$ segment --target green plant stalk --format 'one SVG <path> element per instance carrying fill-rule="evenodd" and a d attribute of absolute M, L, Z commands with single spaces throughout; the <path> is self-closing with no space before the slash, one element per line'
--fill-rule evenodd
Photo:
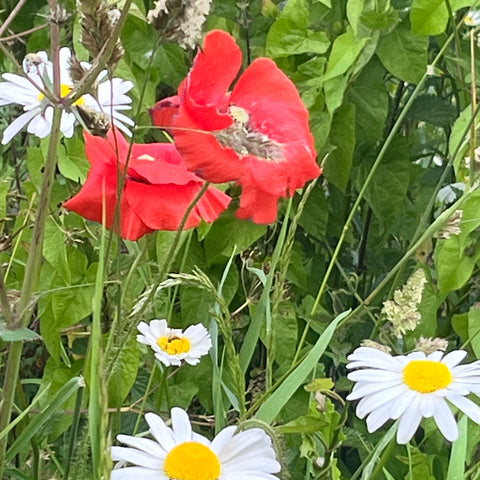
<path fill-rule="evenodd" d="M 477 104 L 476 91 L 476 87 L 475 50 L 476 46 L 474 30 L 473 27 L 470 31 L 470 43 L 471 65 L 471 104 L 472 118 L 473 120 Z M 475 180 L 476 174 L 475 170 L 476 158 L 475 152 L 476 144 L 476 126 L 474 120 L 471 125 L 470 144 L 470 154 L 469 177 L 469 185 L 472 186 Z"/>
<path fill-rule="evenodd" d="M 427 73 L 425 73 L 412 93 L 405 106 L 393 126 L 376 158 L 352 208 L 342 229 L 340 237 L 338 241 L 331 260 L 328 266 L 310 313 L 310 315 L 314 315 L 319 305 L 325 291 L 329 278 L 344 242 L 347 233 L 356 214 L 358 208 L 374 175 L 394 137 L 399 130 L 403 122 L 415 99 L 418 95 L 427 77 Z M 433 68 L 443 55 L 449 45 L 456 36 L 452 33 L 446 41 L 431 64 Z"/>
<path fill-rule="evenodd" d="M 38 208 L 34 225 L 32 240 L 25 269 L 25 275 L 18 307 L 19 320 L 13 327 L 26 327 L 30 321 L 32 310 L 31 301 L 38 282 L 42 258 L 43 244 L 45 225 L 49 210 L 50 197 L 54 181 L 57 162 L 57 150 L 59 139 L 61 112 L 58 108 L 54 108 L 52 127 L 40 196 Z M 3 387 L 3 399 L 0 410 L 0 431 L 4 430 L 10 421 L 16 385 L 19 378 L 19 370 L 23 346 L 23 342 L 12 342 L 6 362 L 5 376 Z M 5 461 L 5 454 L 7 443 L 7 436 L 0 440 L 0 478 L 2 478 Z"/>
<path fill-rule="evenodd" d="M 139 315 L 144 309 L 147 304 L 153 300 L 158 288 L 166 273 L 170 268 L 174 261 L 178 253 L 180 246 L 179 241 L 190 213 L 208 188 L 210 184 L 206 181 L 186 211 L 183 217 L 171 247 L 161 268 L 156 282 L 153 286 L 149 297 L 135 317 Z M 117 361 L 121 354 L 122 348 L 118 349 L 116 353 L 111 356 L 110 353 L 111 348 L 114 347 L 114 342 L 108 342 L 105 352 L 105 357 L 110 364 L 113 364 Z M 128 328 L 124 334 L 129 338 L 137 324 L 134 320 L 134 317 L 130 316 Z M 109 383 L 111 376 L 110 372 L 107 378 L 107 384 Z M 119 321 L 119 319 L 115 317 L 114 323 Z M 114 326 L 112 323 L 112 330 L 114 330 Z M 112 357 L 110 361 L 110 356 Z"/>
<path fill-rule="evenodd" d="M 270 294 L 276 270 L 287 234 L 288 221 L 290 214 L 292 203 L 291 201 L 287 203 L 287 208 L 281 230 L 272 257 L 269 274 L 256 309 L 247 332 L 244 342 L 240 351 L 239 358 L 240 366 L 243 373 L 245 373 L 255 350 L 262 326 L 265 313 L 267 309 L 267 305 L 270 300 Z"/>
<path fill-rule="evenodd" d="M 401 259 L 391 270 L 363 302 L 367 306 L 373 299 L 385 286 L 396 273 L 408 260 L 428 238 L 432 236 L 443 226 L 448 222 L 448 220 L 478 188 L 478 184 L 468 191 L 449 208 L 442 213 L 424 232 L 421 236 L 409 249 Z"/>
<path fill-rule="evenodd" d="M 65 460 L 64 467 L 64 472 L 63 479 L 68 480 L 74 451 L 77 440 L 80 422 L 81 416 L 81 409 L 83 397 L 83 388 L 77 391 L 77 396 L 74 411 L 74 415 L 72 425 L 70 431 L 70 435 L 67 453 Z"/>
<path fill-rule="evenodd" d="M 155 359 L 151 368 L 151 371 L 147 385 L 141 404 L 133 432 L 133 436 L 137 434 L 140 423 L 145 407 L 148 396 L 149 396 L 155 373 L 157 366 L 156 360 Z M 166 374 L 166 368 L 163 368 L 161 373 L 162 379 L 161 383 L 163 382 L 163 378 Z M 161 391 L 160 396 L 161 398 Z"/>
<path fill-rule="evenodd" d="M 284 295 L 284 287 L 287 273 L 290 262 L 291 255 L 295 239 L 295 235 L 301 215 L 302 215 L 305 205 L 318 180 L 318 178 L 310 183 L 303 191 L 297 210 L 290 223 L 284 246 L 283 251 L 280 257 L 280 266 L 278 276 L 274 286 L 274 291 L 272 297 L 271 319 L 272 325 L 271 331 L 272 333 L 267 339 L 267 357 L 266 380 L 266 390 L 271 389 L 273 382 L 273 365 L 275 358 L 276 351 L 275 346 L 274 336 L 276 332 L 275 325 L 277 314 L 279 304 Z"/>
<path fill-rule="evenodd" d="M 93 310 L 92 329 L 90 339 L 90 360 L 89 427 L 89 433 L 91 441 L 91 448 L 93 472 L 94 478 L 100 479 L 106 462 L 104 461 L 105 455 L 106 431 L 106 408 L 103 389 L 104 385 L 103 357 L 103 353 L 101 333 L 101 317 L 105 270 L 105 264 L 107 260 L 105 233 L 105 229 L 102 229 L 98 266 L 95 285 L 95 289 L 93 301 Z M 106 222 L 106 209 L 105 202 L 103 202 L 102 223 L 104 226 Z"/>
<path fill-rule="evenodd" d="M 24 450 L 25 446 L 51 417 L 54 414 L 60 409 L 64 402 L 70 398 L 78 389 L 84 387 L 84 381 L 82 377 L 73 377 L 66 383 L 62 387 L 55 395 L 52 401 L 44 408 L 40 414 L 33 419 L 16 439 L 7 452 L 5 459 L 8 462 L 12 460 L 18 453 Z"/>

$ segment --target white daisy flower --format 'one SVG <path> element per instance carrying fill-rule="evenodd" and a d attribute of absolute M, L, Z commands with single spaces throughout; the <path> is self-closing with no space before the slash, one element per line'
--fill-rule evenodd
<path fill-rule="evenodd" d="M 117 439 L 129 447 L 112 446 L 111 451 L 112 460 L 119 462 L 111 474 L 110 480 L 279 480 L 273 473 L 278 473 L 281 467 L 276 458 L 270 437 L 261 428 L 254 428 L 236 433 L 236 426 L 225 427 L 211 442 L 203 436 L 193 432 L 187 413 L 183 409 L 176 407 L 171 410 L 172 428 L 168 427 L 160 417 L 152 413 L 147 413 L 145 417 L 154 440 L 118 434 Z M 122 468 L 126 463 L 133 465 Z"/>
<path fill-rule="evenodd" d="M 422 418 L 429 418 L 433 417 L 439 429 L 447 440 L 454 441 L 458 438 L 458 427 L 447 401 L 456 407 L 475 422 L 480 424 L 480 407 L 466 397 L 470 392 L 480 396 L 480 361 L 464 365 L 459 365 L 468 352 L 457 350 L 445 354 L 439 350 L 427 355 L 423 352 L 414 352 L 407 355 L 394 356 L 376 349 L 367 347 L 359 347 L 349 357 L 348 369 L 361 368 L 348 374 L 348 378 L 356 383 L 351 394 L 347 396 L 347 400 L 361 399 L 356 408 L 356 413 L 359 418 L 367 417 L 367 427 L 369 432 L 377 431 L 388 419 L 399 420 L 397 439 L 398 444 L 406 444 L 413 436 L 420 424 Z"/>
<path fill-rule="evenodd" d="M 27 77 L 5 72 L 2 76 L 5 81 L 0 82 L 0 105 L 18 104 L 23 106 L 24 113 L 14 120 L 3 132 L 2 144 L 6 144 L 27 125 L 27 131 L 41 138 L 48 136 L 51 131 L 53 115 L 53 108 L 52 103 L 40 90 L 52 92 L 53 80 L 53 67 L 45 51 L 41 51 L 34 54 L 28 54 L 23 61 L 23 67 Z M 130 109 L 131 100 L 126 94 L 133 86 L 132 82 L 115 78 L 99 83 L 95 98 L 87 93 L 75 102 L 74 106 L 87 105 L 112 117 L 113 124 L 125 133 L 130 134 L 127 124 L 131 126 L 135 123 L 120 111 Z M 70 49 L 64 46 L 59 52 L 61 96 L 66 97 L 74 86 L 69 69 Z M 63 110 L 62 114 L 60 130 L 66 137 L 70 137 L 74 134 L 75 114 L 71 111 Z M 102 72 L 99 76 L 99 81 L 105 77 L 106 72 Z M 89 63 L 81 63 L 86 69 L 91 68 Z"/>
<path fill-rule="evenodd" d="M 155 319 L 148 324 L 144 322 L 140 323 L 137 328 L 143 334 L 136 337 L 139 342 L 150 346 L 155 353 L 156 358 L 166 366 L 174 365 L 180 367 L 182 360 L 191 365 L 198 364 L 201 356 L 206 355 L 212 346 L 211 336 L 202 324 L 190 325 L 184 332 L 180 329 L 169 328 L 166 321 Z"/>
<path fill-rule="evenodd" d="M 480 10 L 470 10 L 467 14 L 464 19 L 464 23 L 468 26 L 472 27 L 480 25 Z"/>

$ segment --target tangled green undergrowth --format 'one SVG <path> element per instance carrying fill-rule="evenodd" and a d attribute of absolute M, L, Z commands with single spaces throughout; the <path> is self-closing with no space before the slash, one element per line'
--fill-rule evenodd
<path fill-rule="evenodd" d="M 121 479 L 130 474 L 139 478 L 192 480 L 283 479 L 479 479 L 480 312 L 480 214 L 477 87 L 480 15 L 473 0 L 215 0 L 211 2 L 134 0 L 2 1 L 0 33 L 0 120 L 2 167 L 0 177 L 0 342 L 2 391 L 0 409 L 0 479 Z M 187 441 L 192 429 L 208 439 Z M 233 168 L 222 156 L 241 159 Z"/>

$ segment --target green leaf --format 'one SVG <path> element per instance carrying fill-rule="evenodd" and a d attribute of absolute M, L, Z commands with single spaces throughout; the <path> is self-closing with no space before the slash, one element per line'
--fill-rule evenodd
<path fill-rule="evenodd" d="M 403 81 L 415 84 L 419 83 L 426 71 L 427 61 L 428 37 L 424 36 L 414 36 L 410 30 L 408 22 L 403 21 L 390 33 L 382 37 L 379 42 L 377 50 L 377 54 L 385 68 L 395 76 Z"/>
<path fill-rule="evenodd" d="M 331 390 L 333 389 L 335 385 L 331 378 L 317 378 L 304 387 L 306 391 L 310 392 L 325 391 Z"/>
<path fill-rule="evenodd" d="M 324 85 L 324 89 L 325 103 L 327 107 L 329 113 L 334 113 L 337 108 L 342 104 L 346 88 L 347 88 L 349 77 L 348 75 L 341 75 L 325 81 Z"/>
<path fill-rule="evenodd" d="M 306 62 L 302 63 L 291 77 L 292 80 L 296 85 L 301 95 L 303 101 L 307 108 L 313 107 L 318 97 L 322 95 L 323 77 L 322 73 L 325 71 L 326 59 L 323 57 L 314 57 Z"/>
<path fill-rule="evenodd" d="M 311 192 L 301 216 L 299 220 L 299 225 L 310 235 L 319 240 L 325 239 L 325 237 L 329 214 L 328 211 L 328 204 L 325 197 L 325 193 L 321 185 L 317 184 Z"/>
<path fill-rule="evenodd" d="M 314 433 L 320 430 L 325 427 L 327 423 L 325 419 L 320 418 L 309 415 L 298 417 L 298 418 L 278 427 L 279 432 L 283 434 L 303 434 Z"/>
<path fill-rule="evenodd" d="M 267 35 L 266 44 L 266 52 L 267 56 L 274 58 L 286 57 L 306 53 L 312 54 L 313 53 L 322 54 L 326 52 L 330 45 L 327 35 L 322 31 L 315 32 L 308 29 L 309 23 L 309 12 L 306 6 L 305 0 L 289 0 L 281 14 L 273 24 Z"/>
<path fill-rule="evenodd" d="M 7 216 L 7 196 L 9 192 L 11 180 L 10 182 L 10 178 L 9 180 L 4 180 L 0 181 L 0 219 L 5 219 Z"/>
<path fill-rule="evenodd" d="M 109 370 L 107 380 L 108 401 L 110 406 L 119 408 L 127 396 L 134 384 L 137 376 L 139 364 L 139 345 L 136 338 L 137 331 L 133 330 L 129 336 L 123 331 L 121 344 L 117 347 L 113 347 L 112 355 L 115 355 L 115 361 L 111 363 L 112 368 Z"/>
<path fill-rule="evenodd" d="M 470 309 L 468 313 L 468 338 L 470 342 L 471 346 L 476 358 L 480 358 L 480 307 L 478 304 L 474 304 Z"/>
<path fill-rule="evenodd" d="M 37 189 L 40 189 L 42 182 L 42 173 L 45 162 L 41 148 L 35 147 L 28 147 L 27 150 L 27 161 L 28 171 L 30 179 Z"/>
<path fill-rule="evenodd" d="M 460 338 L 464 342 L 466 342 L 469 336 L 468 319 L 468 312 L 460 314 L 456 314 L 452 316 L 452 322 L 451 320 L 452 327 L 455 332 Z"/>
<path fill-rule="evenodd" d="M 21 450 L 28 451 L 29 449 L 27 445 L 34 435 L 38 433 L 46 422 L 50 420 L 52 415 L 56 413 L 62 406 L 78 389 L 83 387 L 84 383 L 82 377 L 74 377 L 67 382 L 57 393 L 48 405 L 37 415 L 30 421 L 13 443 L 8 450 L 5 456 L 5 461 L 10 462 Z"/>
<path fill-rule="evenodd" d="M 434 258 L 438 276 L 438 283 L 440 292 L 447 292 L 456 290 L 464 286 L 471 277 L 476 262 L 480 257 L 480 247 L 476 247 L 473 255 L 466 255 L 460 244 L 460 240 L 458 236 L 454 235 L 445 240 L 439 240 L 436 246 L 434 254 Z"/>
<path fill-rule="evenodd" d="M 454 122 L 457 116 L 456 108 L 453 105 L 442 98 L 432 95 L 421 95 L 414 100 L 409 113 L 415 120 L 427 122 L 433 125 L 441 127 L 451 126 Z"/>
<path fill-rule="evenodd" d="M 29 341 L 40 340 L 42 339 L 37 333 L 29 329 L 24 327 L 11 330 L 6 328 L 4 324 L 0 324 L 0 339 L 5 342 Z"/>
<path fill-rule="evenodd" d="M 328 112 L 319 111 L 313 110 L 310 114 L 310 128 L 314 136 L 315 142 L 315 147 L 318 152 L 322 151 L 327 141 L 331 124 L 332 114 Z M 340 105 L 343 98 L 343 91 L 341 92 Z M 332 111 L 337 107 L 335 105 Z"/>
<path fill-rule="evenodd" d="M 334 185 L 340 190 L 344 192 L 348 181 L 352 164 L 352 159 L 355 146 L 355 106 L 352 104 L 344 104 L 334 113 L 331 126 L 329 141 L 335 148 L 326 159 L 323 173 L 328 181 Z"/>
<path fill-rule="evenodd" d="M 347 70 L 353 66 L 365 45 L 367 40 L 366 38 L 359 40 L 355 37 L 353 30 L 348 26 L 346 32 L 335 39 L 329 58 L 324 80 L 325 81 L 344 74 Z"/>
<path fill-rule="evenodd" d="M 49 218 L 46 223 L 45 228 L 45 236 L 43 248 L 43 254 L 45 258 L 55 270 L 58 275 L 68 283 L 70 283 L 71 277 L 69 265 L 67 258 L 67 253 L 65 241 L 65 232 L 62 231 L 52 218 Z"/>
<path fill-rule="evenodd" d="M 383 79 L 385 71 L 378 59 L 375 56 L 364 68 L 348 92 L 347 101 L 355 105 L 355 126 L 356 138 L 359 143 L 374 144 L 382 137 L 388 112 L 388 103 L 389 99 Z"/>
<path fill-rule="evenodd" d="M 465 149 L 470 138 L 470 130 L 469 126 L 472 116 L 472 108 L 469 104 L 459 115 L 453 125 L 449 142 L 449 155 L 452 156 L 458 148 L 459 149 L 459 153 L 453 162 L 456 171 L 458 171 L 461 165 L 464 166 L 464 161 L 462 151 Z M 478 127 L 478 114 L 475 123 Z"/>
<path fill-rule="evenodd" d="M 463 480 L 465 477 L 465 471 L 466 457 L 468 438 L 468 420 L 466 415 L 463 415 L 458 423 L 459 431 L 459 438 L 453 443 L 451 451 L 446 480 Z"/>
<path fill-rule="evenodd" d="M 266 232 L 266 225 L 258 225 L 248 221 L 243 221 L 227 215 L 224 215 L 215 222 L 204 241 L 206 256 L 209 263 L 214 263 L 226 257 L 230 256 L 236 246 L 236 251 L 242 251 L 250 246 Z"/>
<path fill-rule="evenodd" d="M 85 155 L 85 147 L 81 138 L 77 135 L 69 139 L 64 139 L 64 145 L 60 145 L 58 149 L 58 168 L 63 176 L 76 182 L 84 183 L 90 168 L 90 164 Z"/>
<path fill-rule="evenodd" d="M 392 224 L 396 216 L 401 210 L 403 206 L 409 183 L 409 145 L 407 141 L 404 137 L 397 136 L 393 140 L 386 153 L 383 160 L 378 167 L 366 191 L 365 197 L 377 217 L 381 219 L 387 227 Z M 367 176 L 370 169 L 371 163 L 363 160 L 360 170 L 358 189 Z"/>
<path fill-rule="evenodd" d="M 448 19 L 448 11 L 445 0 L 413 0 L 410 16 L 412 25 L 412 30 L 415 35 L 437 35 L 443 33 L 447 27 Z"/>
<path fill-rule="evenodd" d="M 347 311 L 341 314 L 332 321 L 319 338 L 305 358 L 285 380 L 281 384 L 278 388 L 260 407 L 255 416 L 258 419 L 267 423 L 271 423 L 300 386 L 309 374 L 315 367 L 328 345 L 332 337 L 339 322 L 351 312 Z"/>
<path fill-rule="evenodd" d="M 284 301 L 279 303 L 273 322 L 275 349 L 275 360 L 280 366 L 286 363 L 290 365 L 294 357 L 296 351 L 298 332 L 297 321 L 294 307 L 292 303 Z"/>

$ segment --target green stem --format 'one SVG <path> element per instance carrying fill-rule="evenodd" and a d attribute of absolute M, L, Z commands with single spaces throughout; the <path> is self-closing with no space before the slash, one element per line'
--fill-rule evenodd
<path fill-rule="evenodd" d="M 346 237 L 346 235 L 357 212 L 357 210 L 376 171 L 387 151 L 393 139 L 399 130 L 403 122 L 415 99 L 419 93 L 427 76 L 425 73 L 412 93 L 405 106 L 396 121 L 386 139 L 372 166 L 368 175 L 353 205 L 349 215 L 344 225 L 332 257 L 318 292 L 313 306 L 310 313 L 312 315 L 315 313 L 325 292 L 328 280 L 336 262 Z M 433 68 L 443 55 L 449 45 L 454 38 L 454 34 L 451 34 L 444 44 L 432 63 Z"/>
<path fill-rule="evenodd" d="M 134 428 L 133 435 L 136 435 L 140 424 L 148 397 L 150 393 L 151 386 L 153 382 L 154 377 L 157 366 L 156 360 L 154 360 L 150 375 L 146 389 L 140 408 Z M 166 368 L 162 370 L 162 381 L 165 374 L 166 376 Z M 161 392 L 160 395 L 161 397 Z"/>
<path fill-rule="evenodd" d="M 25 270 L 25 275 L 18 307 L 19 318 L 14 327 L 26 327 L 31 319 L 33 294 L 37 286 L 41 265 L 45 225 L 49 210 L 50 198 L 54 180 L 57 161 L 57 148 L 59 141 L 61 111 L 55 107 L 53 119 L 48 152 L 33 233 Z M 9 423 L 13 404 L 15 388 L 19 377 L 19 370 L 23 346 L 23 342 L 12 342 L 7 358 L 3 390 L 3 399 L 0 410 L 0 431 L 4 430 Z M 0 478 L 2 478 L 3 471 L 5 464 L 5 454 L 7 443 L 7 436 L 0 440 Z"/>
<path fill-rule="evenodd" d="M 374 470 L 368 480 L 375 480 L 380 474 L 390 459 L 393 452 L 397 444 L 395 439 L 392 439 L 384 451 Z"/>

